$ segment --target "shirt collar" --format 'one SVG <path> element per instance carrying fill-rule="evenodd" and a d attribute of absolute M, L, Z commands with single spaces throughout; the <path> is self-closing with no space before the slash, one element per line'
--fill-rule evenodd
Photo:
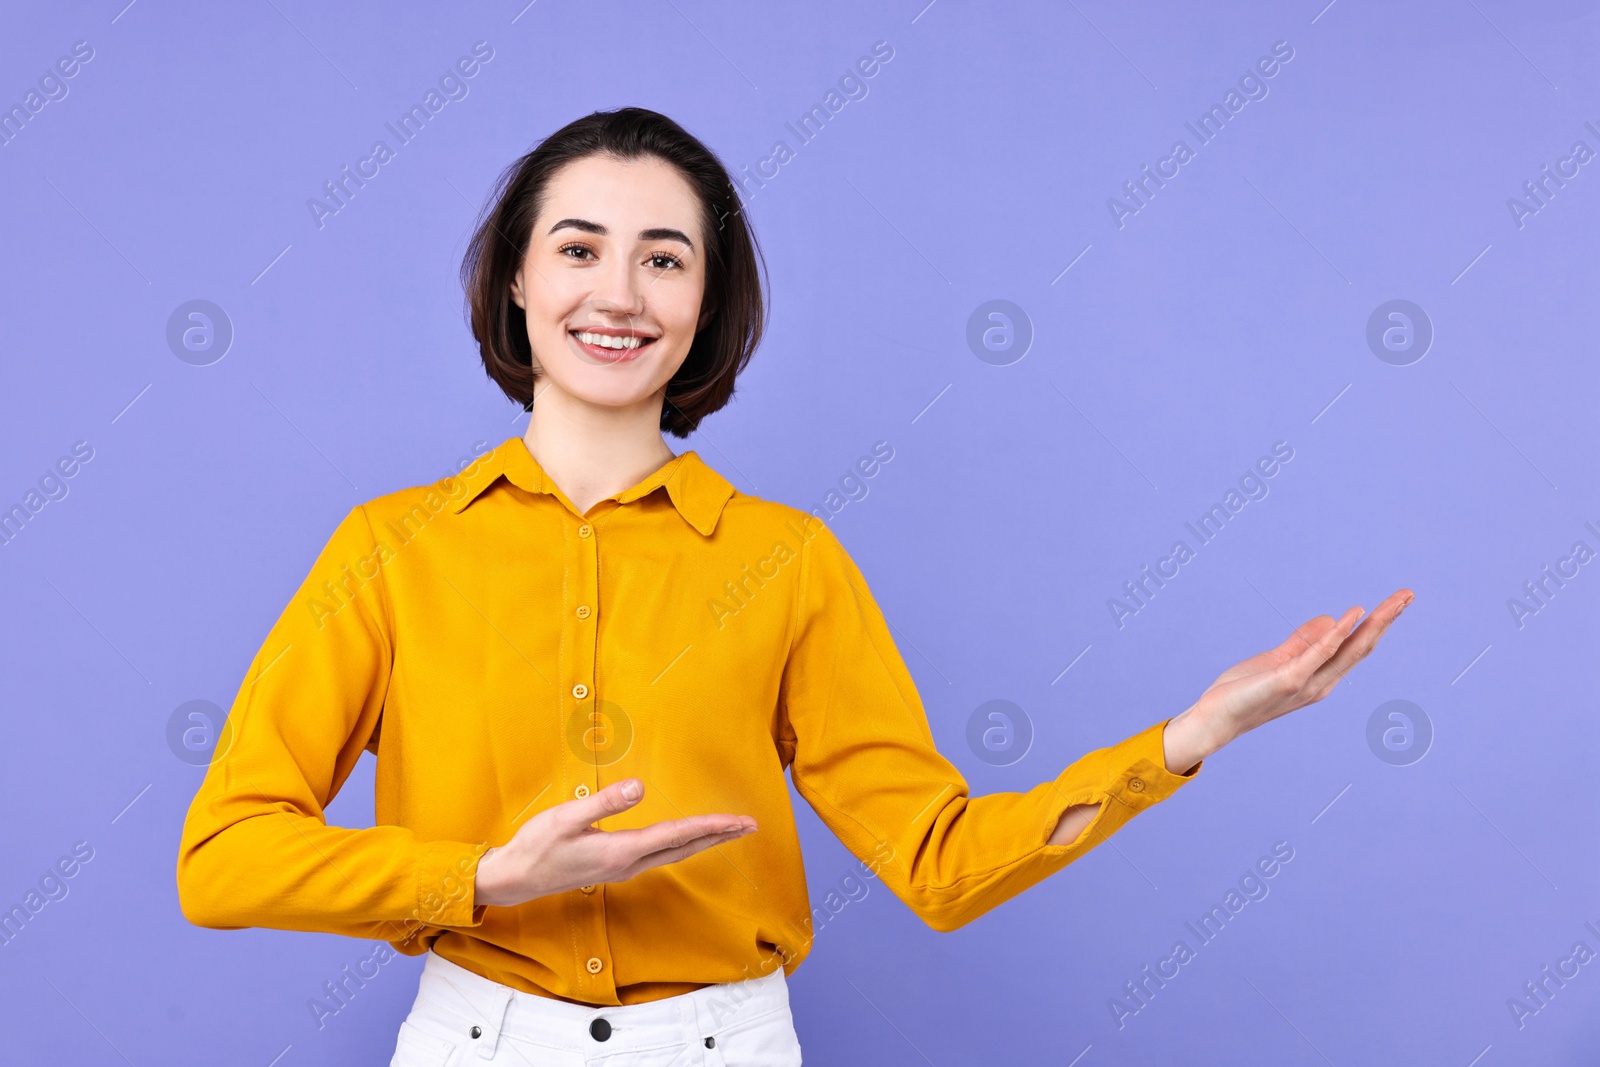
<path fill-rule="evenodd" d="M 694 450 L 680 454 L 638 483 L 614 496 L 618 503 L 628 503 L 664 486 L 679 514 L 702 535 L 710 536 L 734 487 L 718 472 L 704 463 Z M 512 436 L 458 476 L 466 491 L 453 494 L 452 510 L 459 513 L 501 478 L 530 493 L 545 493 L 565 500 L 559 489 L 530 453 L 522 436 Z"/>

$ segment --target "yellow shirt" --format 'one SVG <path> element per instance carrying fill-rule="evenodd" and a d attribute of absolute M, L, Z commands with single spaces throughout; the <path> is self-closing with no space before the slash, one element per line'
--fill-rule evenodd
<path fill-rule="evenodd" d="M 212 928 L 273 927 L 386 940 L 408 956 L 428 950 L 514 989 L 598 1006 L 640 1002 L 796 967 L 811 947 L 813 920 L 785 775 L 850 851 L 928 925 L 947 932 L 1055 873 L 1192 777 L 1165 769 L 1161 723 L 1084 757 L 1032 790 L 972 797 L 959 770 L 936 750 L 918 693 L 862 576 L 829 527 L 805 511 L 742 494 L 690 450 L 582 515 L 538 465 L 519 436 L 510 438 L 459 475 L 357 505 L 342 521 L 252 662 L 184 828 L 176 872 L 181 906 L 190 921 Z M 536 812 L 629 776 L 647 785 L 642 803 L 599 824 L 616 830 L 704 812 L 753 815 L 759 831 L 625 881 L 547 896 L 513 907 L 472 906 L 476 859 Z M 365 749 L 377 755 L 374 828 L 329 827 L 323 814 Z M 1064 808 L 1100 802 L 1096 820 L 1070 845 L 1046 844 Z"/>

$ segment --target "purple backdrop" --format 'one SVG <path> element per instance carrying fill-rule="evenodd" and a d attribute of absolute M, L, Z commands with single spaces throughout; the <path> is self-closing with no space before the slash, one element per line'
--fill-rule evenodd
<path fill-rule="evenodd" d="M 1196 781 L 1061 874 L 955 934 L 932 933 L 875 881 L 829 916 L 791 987 L 808 1063 L 1580 1064 L 1600 1048 L 1600 894 L 1594 802 L 1600 517 L 1594 426 L 1600 19 L 1595 2 L 1245 3 L 894 4 L 569 3 L 325 6 L 290 0 L 228 6 L 113 1 L 11 9 L 0 45 L 0 185 L 7 387 L 0 399 L 5 738 L 0 748 L 0 909 L 0 1025 L 8 1063 L 386 1064 L 422 961 L 398 958 L 321 1025 L 307 1003 L 372 944 L 303 932 L 198 930 L 178 912 L 173 873 L 180 824 L 201 775 L 189 702 L 228 706 L 250 658 L 340 516 L 357 501 L 440 476 L 526 425 L 477 367 L 455 273 L 478 207 L 500 169 L 557 126 L 594 109 L 639 103 L 676 117 L 748 179 L 750 211 L 772 272 L 772 329 L 732 404 L 687 442 L 745 492 L 827 512 L 890 618 L 940 743 L 978 792 L 1028 788 L 1077 757 L 1181 710 L 1221 671 L 1309 619 L 1412 586 L 1418 600 L 1380 649 L 1323 703 L 1259 730 L 1210 760 Z M 814 903 L 857 866 L 797 798 Z M 329 811 L 334 823 L 371 824 L 370 756 Z M 894 455 L 869 481 L 847 475 L 881 441 Z M 1240 881 L 1273 848 L 1293 856 L 1269 879 Z M 1230 918 L 1206 941 L 1190 927 L 1217 904 Z M 417 103 L 427 118 L 403 138 L 390 129 Z"/>

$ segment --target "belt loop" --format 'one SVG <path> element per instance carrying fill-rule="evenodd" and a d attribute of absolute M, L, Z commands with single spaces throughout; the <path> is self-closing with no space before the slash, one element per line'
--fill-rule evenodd
<path fill-rule="evenodd" d="M 484 1014 L 487 1025 L 481 1038 L 471 1042 L 478 1046 L 477 1051 L 480 1058 L 489 1059 L 495 1055 L 503 1027 L 508 1014 L 508 1009 L 513 997 L 512 991 L 504 986 L 494 990 L 494 1001 L 485 1006 Z"/>
<path fill-rule="evenodd" d="M 698 1067 L 702 1067 L 709 1062 L 706 1052 L 705 1040 L 710 1036 L 710 1030 L 715 1028 L 715 1024 L 708 1021 L 699 997 L 694 995 L 698 990 L 680 998 L 679 1006 L 680 1014 L 680 1032 L 690 1034 L 692 1042 L 690 1063 Z"/>

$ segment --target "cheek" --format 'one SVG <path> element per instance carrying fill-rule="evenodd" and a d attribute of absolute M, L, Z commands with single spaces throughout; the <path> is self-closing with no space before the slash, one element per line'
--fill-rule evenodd
<path fill-rule="evenodd" d="M 582 294 L 568 293 L 560 282 L 553 283 L 535 276 L 530 284 L 524 286 L 524 312 L 530 336 L 564 331 L 566 323 L 582 300 Z"/>
<path fill-rule="evenodd" d="M 530 288 L 524 290 L 525 298 L 524 314 L 526 333 L 536 364 L 547 364 L 573 358 L 567 339 L 566 331 L 568 323 L 573 320 L 582 302 L 581 294 L 574 296 L 540 279 Z"/>
<path fill-rule="evenodd" d="M 675 337 L 681 340 L 686 351 L 700 331 L 700 320 L 705 309 L 702 292 L 699 288 L 684 285 L 681 292 L 671 294 L 669 298 L 651 309 L 658 323 Z"/>

